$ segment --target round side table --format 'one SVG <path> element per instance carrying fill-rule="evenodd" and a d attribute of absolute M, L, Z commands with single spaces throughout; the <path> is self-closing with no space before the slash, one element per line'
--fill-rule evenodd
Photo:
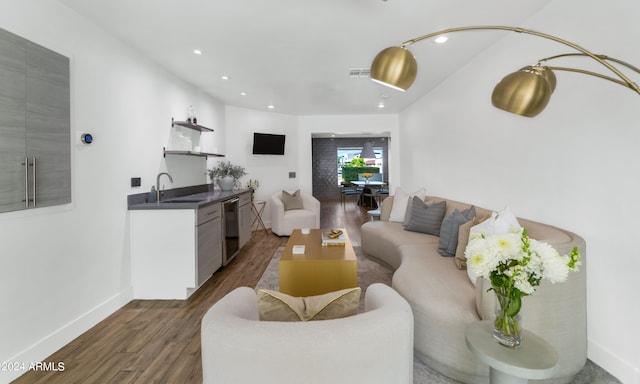
<path fill-rule="evenodd" d="M 543 339 L 528 331 L 523 330 L 521 345 L 517 348 L 513 349 L 500 345 L 492 337 L 493 321 L 480 321 L 473 323 L 466 328 L 465 337 L 468 348 L 484 363 L 490 366 L 490 384 L 526 384 L 529 379 L 544 379 L 549 378 L 553 375 L 559 359 L 557 353 L 553 347 Z"/>

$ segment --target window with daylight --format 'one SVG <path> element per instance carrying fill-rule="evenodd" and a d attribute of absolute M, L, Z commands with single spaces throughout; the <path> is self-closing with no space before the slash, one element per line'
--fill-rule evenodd
<path fill-rule="evenodd" d="M 344 181 L 342 173 L 343 167 L 356 166 L 366 166 L 379 167 L 381 175 L 383 172 L 383 147 L 373 147 L 375 158 L 362 159 L 360 156 L 362 151 L 362 147 L 342 147 L 337 149 L 337 159 L 338 166 L 337 173 L 338 173 L 337 182 L 338 186 Z M 383 174 L 382 178 L 385 179 Z"/>

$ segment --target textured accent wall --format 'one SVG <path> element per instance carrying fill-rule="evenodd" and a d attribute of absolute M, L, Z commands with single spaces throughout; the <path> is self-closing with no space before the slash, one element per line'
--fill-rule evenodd
<path fill-rule="evenodd" d="M 312 180 L 313 195 L 321 201 L 325 201 L 340 200 L 340 189 L 337 181 L 338 171 L 337 152 L 338 148 L 358 147 L 362 147 L 365 141 L 372 142 L 374 147 L 382 147 L 383 167 L 382 171 L 385 176 L 385 181 L 388 174 L 388 137 L 362 137 L 360 138 L 312 138 L 312 169 L 313 175 Z"/>

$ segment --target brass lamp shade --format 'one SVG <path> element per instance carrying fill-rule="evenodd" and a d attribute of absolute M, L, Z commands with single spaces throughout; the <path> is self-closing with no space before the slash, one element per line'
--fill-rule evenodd
<path fill-rule="evenodd" d="M 524 70 L 534 71 L 535 73 L 540 75 L 547 80 L 551 88 L 551 94 L 555 91 L 557 80 L 554 72 L 546 67 L 541 66 L 537 65 L 535 66 L 528 66 L 521 69 Z"/>
<path fill-rule="evenodd" d="M 623 61 L 604 55 L 592 53 L 576 44 L 555 36 L 532 30 L 516 27 L 496 25 L 485 25 L 483 26 L 466 26 L 447 29 L 427 34 L 405 41 L 398 47 L 387 48 L 378 53 L 371 65 L 371 79 L 381 84 L 398 90 L 405 91 L 411 86 L 417 75 L 417 63 L 413 55 L 405 48 L 418 42 L 454 32 L 482 30 L 497 30 L 508 31 L 535 36 L 551 40 L 579 51 L 579 53 L 561 54 L 539 60 L 535 66 L 528 66 L 503 78 L 495 88 L 492 95 L 492 104 L 496 107 L 512 113 L 527 117 L 535 117 L 545 108 L 556 86 L 556 77 L 551 69 L 585 74 L 605 79 L 629 88 L 640 95 L 640 86 L 634 82 L 609 62 L 613 62 L 622 65 L 640 74 L 640 69 Z M 591 58 L 608 69 L 615 74 L 618 78 L 578 68 L 552 67 L 543 66 L 539 63 L 566 56 L 582 56 Z"/>
<path fill-rule="evenodd" d="M 527 117 L 534 117 L 544 110 L 548 103 L 554 87 L 549 83 L 555 83 L 555 75 L 549 70 L 539 67 L 534 67 L 535 69 L 525 67 L 523 69 L 505 76 L 495 87 L 492 96 L 492 103 L 495 107 L 506 111 L 512 113 Z"/>
<path fill-rule="evenodd" d="M 371 66 L 371 79 L 386 86 L 402 91 L 406 91 L 412 84 L 416 78 L 417 70 L 417 63 L 415 58 L 407 49 L 400 47 L 389 47 L 378 53 L 374 59 Z"/>

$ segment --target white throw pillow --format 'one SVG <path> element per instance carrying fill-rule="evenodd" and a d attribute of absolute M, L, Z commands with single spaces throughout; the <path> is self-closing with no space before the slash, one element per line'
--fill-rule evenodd
<path fill-rule="evenodd" d="M 507 205 L 501 212 L 492 212 L 491 217 L 484 221 L 470 228 L 470 236 L 475 233 L 482 233 L 486 235 L 503 234 L 508 233 L 513 228 L 521 228 L 521 226 L 513 213 Z M 470 268 L 467 268 L 467 273 L 472 283 L 475 285 L 477 277 Z M 468 256 L 467 258 L 467 266 L 468 264 Z"/>
<path fill-rule="evenodd" d="M 426 193 L 425 189 L 423 188 L 411 194 L 409 194 L 402 189 L 403 188 L 398 187 L 395 192 L 392 207 L 389 218 L 389 221 L 393 221 L 397 222 L 404 223 L 407 209 L 408 203 L 414 196 L 418 196 L 422 200 L 424 200 Z"/>

